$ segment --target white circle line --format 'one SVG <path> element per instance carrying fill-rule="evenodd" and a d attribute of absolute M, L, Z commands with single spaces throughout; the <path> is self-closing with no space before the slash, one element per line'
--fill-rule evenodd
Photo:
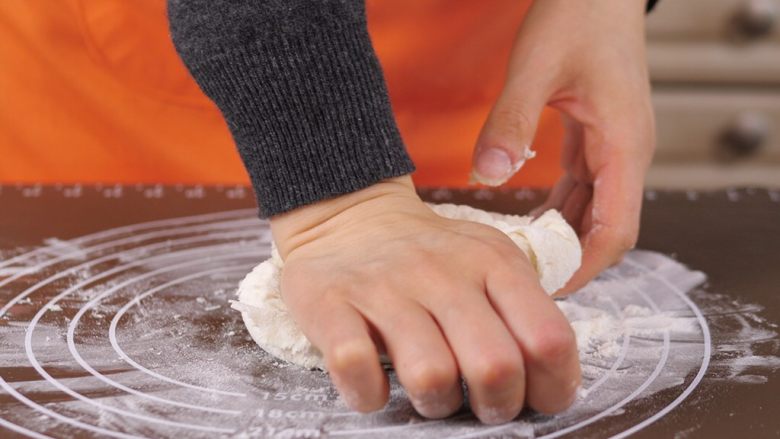
<path fill-rule="evenodd" d="M 625 359 L 631 338 L 621 324 L 621 336 L 622 340 L 621 349 L 617 359 L 613 363 L 609 370 L 597 380 L 589 387 L 583 390 L 589 395 L 606 382 L 622 364 Z M 609 302 L 611 307 L 613 308 L 614 313 L 618 315 L 622 323 L 624 320 L 623 312 L 619 309 L 612 299 L 610 298 Z M 583 399 L 587 399 L 586 395 Z"/>
<path fill-rule="evenodd" d="M 653 371 L 643 383 L 629 395 L 614 405 L 587 419 L 571 426 L 540 437 L 539 439 L 551 439 L 576 430 L 591 424 L 605 417 L 633 400 L 638 396 L 654 382 L 660 374 L 668 359 L 670 348 L 670 335 L 668 329 L 664 329 L 664 339 L 662 355 Z M 654 312 L 659 313 L 660 310 L 655 302 L 649 296 L 632 284 L 628 283 L 629 288 L 638 293 Z"/>
<path fill-rule="evenodd" d="M 233 249 L 232 244 L 223 244 L 223 245 L 208 247 L 201 247 L 184 251 L 175 252 L 144 259 L 138 260 L 132 263 L 119 266 L 95 276 L 90 277 L 71 287 L 60 295 L 50 300 L 43 308 L 44 312 L 66 295 L 85 285 L 90 283 L 97 279 L 123 271 L 130 267 L 144 263 L 148 263 L 151 260 L 171 258 L 185 254 L 195 254 L 207 251 L 212 252 L 217 248 L 227 247 Z M 76 325 L 86 311 L 84 307 L 90 308 L 108 294 L 113 293 L 115 286 L 100 295 L 98 299 L 94 299 L 80 308 L 78 312 L 71 322 L 68 329 L 69 339 L 71 336 L 71 326 L 74 332 Z M 186 386 L 187 387 L 212 393 L 242 398 L 248 396 L 244 393 L 234 392 L 192 385 Z M 221 260 L 223 258 L 236 257 L 237 255 L 250 254 L 261 256 L 267 255 L 254 250 L 250 252 L 229 253 L 220 257 Z M 76 362 L 80 357 L 76 351 Z M 121 287 L 127 284 L 127 282 L 119 285 Z M 204 259 L 214 259 L 214 257 L 208 257 Z M 131 280 L 136 280 L 136 278 L 131 278 Z"/>
<path fill-rule="evenodd" d="M 139 243 L 145 239 L 177 235 L 188 234 L 194 232 L 209 231 L 221 228 L 234 228 L 235 225 L 251 225 L 256 222 L 246 219 L 235 220 L 209 223 L 205 225 L 196 225 L 178 228 L 173 230 L 166 229 L 130 236 L 115 240 L 105 242 L 89 247 L 80 247 L 76 250 L 63 254 L 38 264 L 23 267 L 23 269 L 9 277 L 0 281 L 0 286 L 4 286 L 26 275 L 36 273 L 42 269 L 53 265 L 60 262 L 78 258 L 82 258 L 85 253 L 90 253 L 123 244 L 130 243 Z"/>
<path fill-rule="evenodd" d="M 25 335 L 25 348 L 28 359 L 33 367 L 47 381 L 68 395 L 85 402 L 119 414 L 152 422 L 198 430 L 226 433 L 230 433 L 235 430 L 205 426 L 199 426 L 191 424 L 186 424 L 129 412 L 95 401 L 69 388 L 46 372 L 36 358 L 32 346 L 32 337 L 36 324 L 49 308 L 61 299 L 75 291 L 82 286 L 92 281 L 85 280 L 67 289 L 53 298 L 39 310 L 30 322 Z M 200 249 L 194 250 L 188 250 L 170 254 L 160 255 L 136 261 L 104 272 L 99 276 L 93 277 L 92 280 L 109 275 L 130 267 L 154 260 L 178 257 L 187 254 L 196 254 L 205 250 Z M 213 249 L 206 248 L 206 251 L 213 251 Z"/>
<path fill-rule="evenodd" d="M 182 217 L 139 223 L 107 230 L 73 239 L 65 242 L 73 244 L 111 236 L 127 231 L 140 230 L 166 224 L 186 224 L 191 221 L 223 218 L 237 216 L 242 216 L 248 213 L 253 209 L 243 209 L 232 211 Z M 130 438 L 138 437 L 100 428 L 72 419 L 41 406 L 18 392 L 0 376 L 0 386 L 16 399 L 35 410 L 40 411 L 54 418 L 70 424 L 75 425 L 94 432 L 103 433 L 113 437 Z M 40 247 L 35 250 L 18 255 L 4 261 L 0 261 L 0 267 L 6 267 L 40 253 L 44 253 L 49 249 L 45 247 Z M 0 417 L 1 424 L 15 431 L 35 437 L 47 438 L 48 436 L 33 432 Z M 24 297 L 17 296 L 0 310 L 0 318 L 17 302 Z M 16 276 L 13 280 L 22 276 Z M 11 282 L 7 281 L 3 285 Z"/>
<path fill-rule="evenodd" d="M 83 314 L 81 312 L 72 320 L 67 333 L 67 342 L 69 350 L 79 364 L 92 375 L 109 385 L 125 391 L 126 392 L 166 404 L 185 408 L 232 415 L 238 415 L 242 411 L 215 408 L 182 402 L 160 397 L 142 392 L 113 380 L 97 371 L 85 361 L 78 351 L 75 341 L 75 328 Z M 235 271 L 228 267 L 220 267 L 213 269 L 196 273 L 168 282 L 152 289 L 151 291 L 158 291 L 166 288 L 186 281 L 192 279 L 219 272 L 224 272 Z M 127 285 L 122 284 L 115 289 L 108 289 L 112 293 Z"/>
<path fill-rule="evenodd" d="M 196 385 L 171 378 L 153 371 L 141 365 L 131 358 L 119 345 L 116 333 L 117 326 L 123 315 L 133 306 L 151 294 L 157 292 L 154 290 L 162 289 L 163 286 L 161 285 L 138 296 L 123 306 L 115 315 L 112 319 L 109 329 L 109 340 L 115 352 L 126 362 L 140 371 L 161 380 L 184 387 L 190 388 L 195 390 L 212 392 L 215 390 L 209 388 Z M 234 396 L 245 397 L 246 394 L 231 392 Z M 229 271 L 224 268 L 223 271 Z"/>
<path fill-rule="evenodd" d="M 106 256 L 100 259 L 108 260 L 114 258 L 118 255 L 132 251 L 136 251 L 142 248 L 146 249 L 170 246 L 173 242 L 178 244 L 213 240 L 215 235 L 213 234 L 205 237 L 194 237 L 182 238 L 162 243 L 157 243 Z M 72 268 L 64 273 L 60 273 L 34 285 L 18 296 L 14 298 L 18 300 L 19 296 L 27 296 L 43 284 L 50 282 L 82 267 L 89 266 L 89 261 L 79 266 Z M 213 389 L 209 389 L 203 388 L 214 393 L 219 393 L 231 396 L 245 397 L 246 395 L 242 393 L 224 391 Z M 219 237 L 234 236 L 244 236 L 243 233 L 219 233 Z M 93 277 L 78 285 L 80 287 L 97 278 Z M 0 310 L 0 316 L 1 318 L 5 310 Z M 93 260 L 91 262 L 93 266 L 97 260 Z M 140 261 L 136 263 L 142 263 Z"/>
<path fill-rule="evenodd" d="M 39 281 L 26 289 L 12 299 L 0 309 L 0 317 L 4 316 L 10 308 L 39 289 L 43 286 L 77 272 L 82 269 L 89 268 L 96 265 L 140 250 L 149 251 L 169 247 L 173 244 L 186 244 L 197 243 L 217 239 L 221 239 L 239 237 L 257 237 L 259 243 L 266 243 L 263 239 L 267 236 L 262 234 L 254 235 L 244 231 L 238 232 L 228 232 L 214 233 L 207 235 L 201 235 L 192 237 L 169 240 L 109 254 L 83 263 L 69 268 Z M 94 276 L 89 279 L 95 279 Z"/>
<path fill-rule="evenodd" d="M 0 418 L 0 425 L 11 430 L 24 435 L 38 439 L 53 439 L 53 437 L 49 436 L 30 430 L 18 425 L 11 422 L 3 418 Z"/>
<path fill-rule="evenodd" d="M 0 376 L 0 386 L 4 388 L 9 394 L 19 401 L 35 410 L 66 423 L 91 431 L 114 437 L 126 439 L 136 439 L 141 437 L 117 432 L 81 422 L 76 419 L 70 418 L 47 408 L 46 407 L 36 403 L 17 391 L 11 386 Z"/>
<path fill-rule="evenodd" d="M 120 252 L 104 256 L 95 260 L 89 261 L 43 280 L 28 288 L 8 303 L 14 303 L 19 301 L 21 297 L 27 297 L 42 286 L 78 270 L 82 268 L 86 268 L 101 262 L 116 258 L 121 255 L 141 249 L 150 250 L 167 247 L 173 244 L 188 244 L 213 240 L 216 235 L 222 238 L 227 238 L 237 236 L 247 236 L 242 232 L 227 232 L 223 233 L 177 239 L 161 243 L 157 243 Z M 208 389 L 204 388 L 203 390 L 213 393 L 223 394 L 228 396 L 245 397 L 246 395 L 242 393 L 225 391 L 216 389 Z M 112 273 L 110 270 L 108 273 L 104 272 L 97 276 L 93 276 L 76 285 L 76 289 L 88 283 Z M 0 318 L 5 313 L 8 308 L 0 309 Z M 145 262 L 143 260 L 138 260 L 135 265 Z M 230 246 L 233 244 L 225 244 L 222 246 Z M 177 255 L 181 253 L 175 253 L 172 255 Z"/>
<path fill-rule="evenodd" d="M 709 362 L 711 351 L 711 343 L 709 331 L 706 321 L 697 306 L 676 287 L 661 277 L 652 272 L 648 269 L 638 264 L 629 262 L 633 265 L 647 272 L 652 276 L 660 280 L 674 291 L 692 310 L 698 319 L 708 343 L 705 343 L 705 358 L 699 372 L 694 380 L 679 397 L 661 411 L 631 429 L 621 433 L 617 437 L 624 437 L 632 432 L 635 432 L 663 416 L 670 411 L 690 394 L 702 378 L 706 371 L 706 367 Z M 668 329 L 666 334 L 668 337 Z M 484 435 L 484 432 L 479 433 Z"/>
<path fill-rule="evenodd" d="M 229 211 L 219 212 L 206 214 L 172 218 L 132 224 L 85 235 L 69 240 L 63 241 L 72 244 L 77 244 L 101 239 L 122 233 L 153 228 L 159 226 L 187 224 L 191 220 L 196 223 L 200 220 L 207 222 L 213 219 L 220 219 L 224 218 L 245 216 L 255 210 L 252 209 L 239 209 Z M 45 246 L 40 246 L 35 249 L 15 256 L 5 261 L 0 261 L 0 268 L 4 268 L 39 253 L 44 253 L 49 249 Z"/>
<path fill-rule="evenodd" d="M 696 375 L 692 381 L 680 395 L 668 405 L 650 417 L 628 429 L 612 437 L 615 438 L 624 438 L 644 428 L 660 419 L 680 404 L 692 393 L 702 380 L 708 368 L 711 357 L 711 336 L 707 322 L 700 310 L 695 304 L 685 293 L 662 277 L 657 275 L 640 264 L 633 262 L 627 257 L 625 259 L 627 263 L 646 272 L 666 285 L 686 303 L 694 313 L 701 328 L 704 339 L 704 350 L 702 363 Z"/>
<path fill-rule="evenodd" d="M 95 247 L 83 249 L 78 252 L 74 252 L 48 261 L 46 263 L 28 267 L 6 279 L 0 281 L 0 287 L 4 286 L 24 276 L 38 272 L 41 269 L 69 259 L 73 255 L 77 253 L 89 253 L 129 242 L 138 242 L 140 237 L 150 237 L 150 233 L 122 239 L 105 243 Z M 4 315 L 9 309 L 30 294 L 26 292 L 15 297 L 0 309 L 0 317 Z M 177 232 L 191 233 L 189 232 L 208 231 L 214 229 L 214 227 L 192 226 L 193 227 L 177 229 L 175 234 L 183 234 Z M 85 263 L 69 269 L 64 273 L 71 273 L 80 268 L 87 266 L 94 265 Z M 127 254 L 140 249 L 147 248 L 147 246 L 143 246 L 112 254 Z M 171 233 L 150 232 L 156 234 L 154 237 L 168 236 Z M 257 235 L 260 237 L 267 237 L 269 233 L 266 228 L 261 228 L 265 232 Z M 165 242 L 156 244 L 164 246 Z M 176 243 L 177 240 L 170 240 Z"/>
<path fill-rule="evenodd" d="M 10 393 L 13 395 L 18 399 L 24 403 L 31 406 L 33 408 L 41 410 L 48 414 L 55 413 L 57 413 L 47 409 L 43 410 L 43 407 L 37 404 L 23 396 L 17 392 L 13 391 L 12 387 L 5 385 L 7 386 L 3 386 L 7 389 L 10 389 Z M 68 418 L 58 414 L 60 417 L 57 418 L 61 419 L 70 419 Z M 0 317 L 6 311 L 4 310 L 3 309 L 1 313 L 0 311 Z M 100 431 L 105 433 L 109 431 L 107 430 L 100 430 Z M 137 248 L 133 249 L 129 251 L 136 251 L 139 249 Z M 169 245 L 171 244 L 170 240 L 169 242 L 168 242 L 164 244 Z M 5 382 L 2 378 L 3 377 L 0 377 L 0 381 Z M 230 392 L 228 393 L 235 394 L 235 392 L 234 392 Z M 186 238 L 186 240 L 190 240 L 190 238 Z M 19 295 L 15 298 L 19 299 Z M 242 395 L 246 396 L 243 394 L 236 394 L 238 395 Z M 28 291 L 29 294 L 33 291 Z M 48 309 L 49 308 L 44 308 L 44 310 Z M 85 424 L 83 425 L 87 425 L 89 424 Z M 26 400 L 27 402 L 24 401 Z"/>

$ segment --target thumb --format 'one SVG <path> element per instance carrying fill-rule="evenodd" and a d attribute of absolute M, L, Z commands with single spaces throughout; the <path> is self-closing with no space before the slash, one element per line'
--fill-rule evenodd
<path fill-rule="evenodd" d="M 533 158 L 535 154 L 531 149 L 537 125 L 542 111 L 547 101 L 546 87 L 539 87 L 540 84 L 526 81 L 522 84 L 508 83 L 491 111 L 483 127 L 474 150 L 470 183 L 480 183 L 492 186 L 502 185 L 517 172 L 527 160 Z"/>

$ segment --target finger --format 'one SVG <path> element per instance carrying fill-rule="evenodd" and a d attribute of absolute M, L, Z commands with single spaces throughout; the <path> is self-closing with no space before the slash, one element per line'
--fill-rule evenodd
<path fill-rule="evenodd" d="M 644 177 L 652 157 L 655 139 L 653 116 L 645 67 L 641 66 L 641 76 L 627 82 L 633 86 L 625 92 L 615 96 L 613 81 L 596 81 L 585 96 L 590 102 L 588 112 L 579 111 L 574 116 L 582 123 L 585 155 L 584 160 L 593 178 L 594 185 L 590 217 L 585 216 L 582 224 L 589 223 L 583 242 L 584 251 L 582 267 L 571 280 L 572 284 L 583 285 L 604 269 L 620 260 L 627 250 L 635 245 L 638 233 Z M 612 78 L 618 82 L 622 78 Z"/>
<path fill-rule="evenodd" d="M 630 165 L 616 157 L 615 162 L 610 162 L 603 166 L 597 175 L 593 190 L 593 196 L 590 211 L 590 216 L 582 221 L 590 224 L 583 241 L 583 263 L 563 290 L 567 292 L 580 288 L 605 269 L 621 260 L 624 254 L 635 246 L 638 237 L 641 209 L 643 172 L 634 165 Z"/>
<path fill-rule="evenodd" d="M 416 410 L 423 416 L 430 418 L 441 418 L 451 415 L 462 406 L 462 393 L 458 368 L 454 357 L 440 329 L 428 311 L 416 303 L 402 299 L 389 299 L 378 304 L 374 303 L 361 306 L 361 312 L 373 322 L 384 342 L 399 379 Z"/>
<path fill-rule="evenodd" d="M 441 327 L 450 346 L 454 353 L 460 370 L 468 386 L 469 401 L 473 411 L 482 422 L 490 424 L 506 422 L 517 416 L 523 407 L 525 386 L 525 380 L 522 356 L 516 341 L 490 304 L 481 285 L 479 290 L 465 291 L 458 285 L 450 285 L 448 290 L 451 294 L 438 295 L 445 298 L 438 303 L 432 303 L 428 308 Z"/>
<path fill-rule="evenodd" d="M 510 78 L 491 111 L 481 131 L 475 147 L 472 166 L 472 179 L 477 182 L 496 187 L 504 183 L 521 168 L 527 159 L 532 158 L 534 154 L 531 149 L 539 119 L 549 96 L 549 76 L 531 72 L 529 67 L 523 67 L 522 71 L 510 72 Z"/>
<path fill-rule="evenodd" d="M 322 300 L 317 306 L 316 313 L 296 319 L 305 335 L 323 354 L 328 371 L 341 396 L 352 409 L 362 412 L 368 412 L 380 409 L 387 403 L 389 389 L 387 378 L 381 366 L 378 352 L 370 334 L 369 327 L 362 315 L 348 303 L 342 302 L 327 303 Z"/>
<path fill-rule="evenodd" d="M 536 279 L 536 274 L 527 262 L 519 261 L 514 265 L 509 261 L 491 271 L 487 279 L 487 286 L 489 297 L 495 308 L 520 345 L 525 363 L 526 371 L 526 398 L 528 405 L 540 412 L 548 414 L 556 413 L 565 409 L 574 401 L 581 378 L 576 340 L 574 333 L 569 323 L 550 297 L 544 292 Z"/>

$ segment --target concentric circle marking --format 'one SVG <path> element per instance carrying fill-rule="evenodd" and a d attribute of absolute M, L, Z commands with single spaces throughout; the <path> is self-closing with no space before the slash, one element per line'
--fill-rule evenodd
<path fill-rule="evenodd" d="M 704 351 L 701 365 L 696 375 L 692 381 L 678 397 L 665 407 L 648 418 L 615 436 L 617 438 L 621 438 L 626 437 L 636 432 L 657 421 L 667 414 L 683 402 L 696 388 L 701 382 L 709 366 L 712 349 L 712 341 L 709 326 L 701 311 L 685 293 L 686 292 L 639 264 L 627 258 L 627 263 L 631 266 L 648 273 L 651 276 L 655 278 L 664 284 L 680 298 L 693 312 L 702 331 L 704 339 Z"/>
<path fill-rule="evenodd" d="M 0 376 L 0 387 L 19 403 L 18 413 L 37 413 L 50 419 L 43 422 L 3 409 L 0 413 L 0 426 L 30 437 L 47 437 L 61 425 L 111 437 L 169 437 L 185 434 L 203 438 L 215 433 L 270 437 L 280 432 L 325 431 L 328 435 L 369 436 L 403 433 L 416 437 L 428 432 L 434 436 L 477 437 L 524 428 L 549 428 L 549 421 L 524 420 L 499 427 L 480 426 L 469 413 L 438 421 L 417 420 L 399 387 L 394 381 L 394 397 L 382 416 L 385 425 L 351 413 L 335 398 L 327 376 L 277 364 L 248 341 L 219 349 L 206 325 L 227 325 L 232 338 L 219 338 L 233 343 L 244 332 L 237 314 L 223 306 L 226 297 L 213 297 L 218 306 L 195 305 L 196 292 L 213 281 L 235 286 L 235 277 L 269 254 L 270 235 L 267 224 L 252 218 L 253 211 L 247 210 L 216 215 L 173 219 L 108 230 L 66 242 L 75 249 L 49 255 L 40 248 L 0 263 L 3 268 L 30 261 L 35 262 L 0 282 L 4 286 L 27 283 L 0 311 L 1 318 L 13 307 L 33 300 L 39 307 L 23 336 L 24 349 L 15 355 L 18 366 L 31 367 L 43 380 L 10 382 Z M 622 332 L 616 356 L 588 380 L 586 402 L 591 395 L 615 397 L 606 408 L 579 412 L 541 437 L 557 437 L 600 421 L 645 394 L 664 368 L 676 361 L 670 354 L 669 330 L 664 331 L 662 353 L 643 380 L 620 395 L 604 393 L 625 378 L 616 371 L 639 363 L 630 333 Z M 630 303 L 643 304 L 657 313 L 663 311 L 656 301 L 656 293 L 674 296 L 692 310 L 701 327 L 704 358 L 695 379 L 676 398 L 659 411 L 647 414 L 622 430 L 619 438 L 649 425 L 681 403 L 701 381 L 711 352 L 709 333 L 701 312 L 680 287 L 640 259 L 629 256 L 623 265 L 655 278 L 657 292 L 646 291 L 626 281 L 626 289 L 636 294 Z M 159 355 L 169 343 L 164 337 L 141 343 L 134 339 L 163 315 L 172 315 L 178 309 L 185 317 L 164 322 L 185 331 L 180 343 L 191 340 L 196 357 L 218 356 L 221 361 L 205 363 L 164 355 L 162 364 L 140 348 L 147 345 Z M 175 374 L 163 373 L 160 364 L 200 367 L 201 375 L 232 383 L 229 389 L 192 383 Z M 129 365 L 120 383 L 103 363 L 103 351 Z M 24 311 L 14 308 L 12 325 L 1 327 L 3 337 L 19 337 Z M 46 385 L 68 398 L 56 403 L 39 401 L 37 396 Z M 53 329 L 64 329 L 64 343 L 48 343 L 38 331 L 52 334 Z M 121 324 L 124 342 L 132 340 L 137 358 L 131 358 L 120 345 L 117 332 Z M 622 309 L 611 301 L 603 310 L 622 320 Z M 59 371 L 66 362 L 68 372 L 63 378 L 47 371 L 48 362 Z M 607 276 L 620 283 L 628 278 L 620 270 L 610 270 Z M 86 371 L 87 375 L 69 378 L 75 371 Z M 317 429 L 305 430 L 307 425 L 317 425 Z M 174 385 L 161 388 L 155 382 Z"/>
<path fill-rule="evenodd" d="M 613 363 L 607 371 L 593 383 L 588 387 L 584 388 L 584 392 L 587 394 L 591 394 L 607 381 L 621 365 L 625 359 L 630 344 L 631 336 L 622 328 L 621 337 L 621 346 L 619 354 Z M 624 319 L 623 312 L 618 308 L 614 301 L 610 300 L 609 304 L 615 316 L 619 316 L 621 323 Z"/>
<path fill-rule="evenodd" d="M 154 288 L 138 296 L 123 306 L 114 316 L 111 321 L 109 328 L 109 339 L 114 350 L 123 360 L 135 368 L 144 373 L 166 382 L 196 390 L 209 393 L 213 393 L 236 397 L 245 397 L 246 393 L 233 392 L 199 386 L 162 375 L 147 368 L 139 364 L 127 355 L 121 347 L 118 342 L 116 331 L 120 320 L 131 307 L 136 305 L 145 298 L 160 291 L 177 282 L 188 280 L 190 277 L 185 277 Z M 226 272 L 233 271 L 223 268 L 213 270 L 213 272 Z M 205 272 L 192 275 L 196 277 L 205 275 Z"/>
<path fill-rule="evenodd" d="M 92 281 L 87 279 L 67 289 L 50 300 L 35 316 L 30 322 L 25 338 L 25 348 L 29 361 L 39 374 L 60 390 L 77 399 L 105 410 L 118 413 L 124 416 L 141 419 L 148 422 L 158 423 L 181 428 L 223 433 L 232 433 L 235 429 L 227 428 L 206 426 L 177 422 L 118 409 L 88 398 L 81 394 L 72 390 L 53 377 L 44 369 L 35 356 L 32 345 L 32 338 L 35 327 L 41 317 L 64 297 Z M 186 262 L 151 271 L 145 274 L 121 283 L 117 288 L 126 286 L 140 279 L 150 278 L 158 274 L 212 260 L 224 260 L 233 255 L 210 257 Z M 105 272 L 102 277 L 120 272 L 139 265 L 145 262 L 168 259 L 182 254 L 168 254 L 146 259 L 117 267 Z M 68 331 L 68 340 L 72 340 L 74 326 L 70 325 Z M 196 251 L 187 251 L 186 254 L 196 254 L 201 253 L 205 251 L 200 249 Z M 81 307 L 78 312 L 77 316 L 82 315 L 85 308 Z M 166 401 L 171 405 L 174 401 Z"/>
<path fill-rule="evenodd" d="M 160 220 L 152 221 L 114 228 L 82 236 L 68 241 L 74 245 L 80 246 L 89 242 L 98 240 L 123 233 L 134 233 L 138 231 L 156 227 L 162 227 L 170 225 L 177 225 L 177 226 L 191 222 L 217 220 L 234 217 L 244 217 L 249 213 L 254 212 L 254 209 L 241 209 L 229 211 Z M 19 263 L 36 255 L 45 254 L 49 249 L 46 247 L 41 247 L 12 257 L 4 261 L 0 261 L 0 269 Z M 0 282 L 0 286 L 5 285 Z"/>
<path fill-rule="evenodd" d="M 79 252 L 71 252 L 71 253 L 55 258 L 42 264 L 38 264 L 25 268 L 17 273 L 0 282 L 0 287 L 5 286 L 18 279 L 26 275 L 33 274 L 43 269 L 72 258 L 79 256 Z M 155 232 L 150 233 L 117 240 L 99 245 L 89 249 L 92 251 L 101 250 L 106 248 L 110 248 L 119 244 L 138 242 L 140 238 L 150 238 L 168 236 L 163 233 Z M 81 269 L 87 268 L 100 262 L 106 262 L 117 255 L 113 254 L 88 264 L 83 264 L 73 268 L 65 272 L 58 273 L 56 277 L 48 280 L 55 280 L 66 276 Z M 0 309 L 0 317 L 2 317 L 11 307 L 27 297 L 34 290 L 28 290 L 16 296 Z M 195 226 L 188 228 L 181 228 L 177 229 L 177 233 L 190 233 L 211 230 L 212 227 L 206 226 Z M 157 246 L 163 247 L 169 243 L 162 243 Z M 158 247 L 152 247 L 145 250 L 152 250 Z M 251 224 L 246 222 L 242 222 L 242 226 L 244 223 Z"/>
<path fill-rule="evenodd" d="M 241 413 L 239 410 L 229 410 L 186 403 L 158 397 L 154 395 L 138 391 L 111 379 L 101 374 L 86 362 L 79 353 L 74 338 L 75 331 L 81 318 L 93 303 L 97 302 L 104 297 L 102 294 L 80 309 L 69 325 L 67 336 L 67 341 L 69 349 L 76 361 L 87 371 L 102 381 L 112 386 L 141 397 L 151 399 L 163 403 L 181 407 L 210 412 L 237 415 Z M 143 295 L 148 295 L 199 277 L 205 276 L 216 273 L 235 271 L 225 267 L 221 267 L 189 275 L 173 280 L 153 288 Z M 213 389 L 207 389 L 209 392 L 231 394 L 238 396 L 245 396 L 245 395 L 232 392 L 226 392 Z M 127 285 L 122 284 L 106 291 L 105 295 L 118 291 L 122 287 Z M 147 369 L 140 369 L 144 371 Z"/>
<path fill-rule="evenodd" d="M 69 242 L 77 243 L 145 229 L 168 225 L 180 226 L 192 222 L 215 219 L 245 216 L 248 210 L 242 210 L 215 214 L 211 214 L 142 223 L 138 225 L 121 227 L 85 236 Z M 144 239 L 196 232 L 210 231 L 215 228 L 229 228 L 236 225 L 245 226 L 257 221 L 247 218 L 236 222 L 225 221 L 189 227 L 177 227 L 175 231 L 166 230 L 137 235 L 94 246 L 89 250 L 96 251 L 127 243 L 140 242 Z M 121 437 L 135 437 L 135 436 L 117 433 L 68 418 L 44 407 L 25 397 L 10 386 L 1 376 L 0 385 L 20 402 L 64 422 L 95 432 Z M 42 286 L 80 270 L 116 258 L 121 252 L 106 256 L 97 260 L 79 265 L 35 284 L 13 298 L 0 309 L 1 318 L 15 305 Z M 79 255 L 86 250 L 79 250 L 52 259 L 43 263 L 30 266 L 1 281 L 0 286 L 7 285 L 23 276 L 36 273 L 45 268 Z M 35 361 L 30 342 L 35 325 L 40 318 L 57 301 L 51 301 L 41 309 L 28 327 L 25 337 L 25 348 L 34 368 L 46 379 L 51 382 L 52 378 Z M 189 239 L 181 239 L 180 242 L 191 243 L 224 238 L 246 237 L 247 232 L 236 232 Z M 46 248 L 41 248 L 15 257 L 3 263 L 5 267 L 24 260 L 37 254 L 45 253 Z M 171 240 L 164 243 L 147 246 L 143 250 L 152 250 L 171 246 Z M 234 431 L 230 429 L 205 427 L 206 431 L 220 432 L 224 433 Z M 78 399 L 77 394 L 63 386 L 54 385 Z M 139 416 L 124 411 L 118 411 L 127 416 L 134 417 Z M 169 423 L 178 426 L 193 427 L 185 424 Z M 87 402 L 92 402 L 87 398 L 80 398 Z M 151 420 L 151 418 L 140 416 L 144 419 Z M 139 262 L 127 265 L 139 265 Z M 3 420 L 4 424 L 11 424 L 7 421 Z M 104 407 L 107 411 L 113 409 Z M 83 286 L 87 281 L 78 285 Z M 102 277 L 108 275 L 103 272 Z M 76 289 L 72 288 L 67 293 Z"/>

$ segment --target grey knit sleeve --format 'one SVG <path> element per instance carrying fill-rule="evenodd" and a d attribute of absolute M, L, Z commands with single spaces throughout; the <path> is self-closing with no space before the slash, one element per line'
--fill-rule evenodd
<path fill-rule="evenodd" d="M 168 12 L 171 32 L 176 49 L 199 86 L 216 104 L 225 118 L 253 184 L 262 217 L 269 217 L 313 202 L 359 190 L 385 179 L 410 173 L 414 169 L 395 124 L 381 69 L 368 36 L 364 0 L 168 0 Z"/>

